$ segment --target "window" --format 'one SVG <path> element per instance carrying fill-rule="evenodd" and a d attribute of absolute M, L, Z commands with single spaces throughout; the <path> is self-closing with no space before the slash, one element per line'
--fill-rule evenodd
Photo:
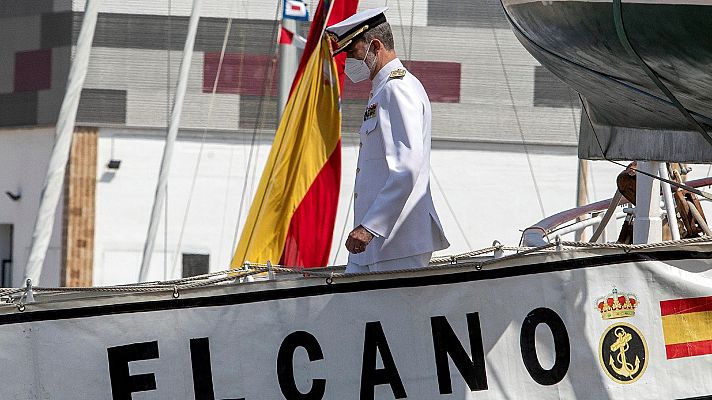
<path fill-rule="evenodd" d="M 209 254 L 190 254 L 182 253 L 182 277 L 185 278 L 200 275 L 207 274 L 209 271 Z"/>

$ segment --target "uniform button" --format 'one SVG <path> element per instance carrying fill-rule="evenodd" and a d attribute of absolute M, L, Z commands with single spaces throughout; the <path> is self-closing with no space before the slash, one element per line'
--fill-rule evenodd
<path fill-rule="evenodd" d="M 358 196 L 358 193 L 354 193 L 354 198 L 355 200 Z"/>
<path fill-rule="evenodd" d="M 359 147 L 362 147 L 363 145 L 361 141 L 359 144 Z"/>
<path fill-rule="evenodd" d="M 357 168 L 356 171 L 357 175 L 360 171 L 360 168 Z"/>

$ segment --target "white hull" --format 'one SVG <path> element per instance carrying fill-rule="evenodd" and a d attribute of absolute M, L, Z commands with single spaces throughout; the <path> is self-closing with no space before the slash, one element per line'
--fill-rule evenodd
<path fill-rule="evenodd" d="M 104 296 L 44 295 L 21 311 L 12 304 L 0 309 L 0 338 L 4 370 L 0 394 L 1 399 L 385 399 L 400 398 L 417 399 L 612 399 L 616 398 L 681 399 L 712 395 L 712 353 L 667 359 L 666 346 L 674 338 L 662 328 L 661 301 L 708 297 L 712 305 L 712 246 L 690 245 L 627 253 L 616 249 L 569 250 L 530 255 L 485 266 L 482 270 L 467 267 L 335 279 L 329 285 L 324 278 L 285 280 L 181 290 L 174 299 L 171 292 Z M 600 339 L 607 329 L 620 322 L 635 327 L 647 343 L 647 352 L 633 383 L 617 383 L 605 373 Z M 634 293 L 638 302 L 634 317 L 604 320 L 595 305 L 597 298 L 608 295 L 614 286 L 622 293 Z"/>

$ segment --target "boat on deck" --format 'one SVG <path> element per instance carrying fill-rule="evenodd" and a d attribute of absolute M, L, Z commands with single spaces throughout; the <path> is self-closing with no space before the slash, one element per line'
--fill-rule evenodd
<path fill-rule="evenodd" d="M 538 61 L 581 95 L 588 115 L 582 121 L 579 157 L 587 159 L 641 160 L 666 160 L 708 163 L 712 160 L 712 140 L 707 132 L 712 128 L 712 76 L 709 71 L 712 54 L 709 28 L 712 17 L 712 4 L 707 1 L 686 0 L 584 1 L 567 1 L 502 0 L 505 12 L 517 38 Z"/>

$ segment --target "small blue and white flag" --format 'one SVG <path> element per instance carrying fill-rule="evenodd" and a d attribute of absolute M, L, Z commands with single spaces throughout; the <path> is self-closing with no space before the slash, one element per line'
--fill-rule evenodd
<path fill-rule="evenodd" d="M 284 0 L 283 15 L 283 19 L 292 19 L 297 20 L 308 21 L 309 19 L 308 11 L 306 3 L 304 1 L 296 0 Z"/>

